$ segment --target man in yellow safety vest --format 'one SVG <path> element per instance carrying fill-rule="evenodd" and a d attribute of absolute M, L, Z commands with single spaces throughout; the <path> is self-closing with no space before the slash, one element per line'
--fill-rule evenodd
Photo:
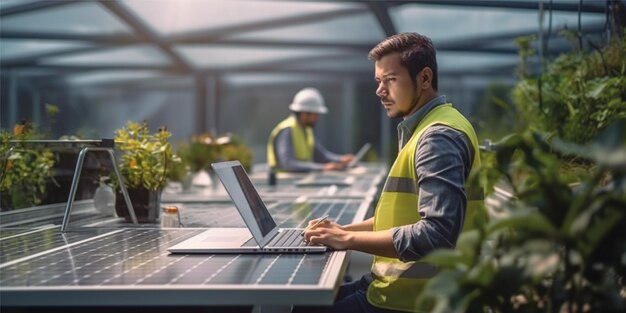
<path fill-rule="evenodd" d="M 267 159 L 269 167 L 274 171 L 303 172 L 315 170 L 341 170 L 355 157 L 351 154 L 338 155 L 329 151 L 315 139 L 313 128 L 319 119 L 320 115 L 328 112 L 321 94 L 317 89 L 308 87 L 301 90 L 297 93 L 289 107 L 293 114 L 282 121 L 271 131 L 267 146 Z"/>
<path fill-rule="evenodd" d="M 475 219 L 484 221 L 486 217 L 484 209 L 482 192 L 473 190 L 466 185 L 470 172 L 480 165 L 477 137 L 472 126 L 438 91 L 436 52 L 430 39 L 417 33 L 402 33 L 387 38 L 370 51 L 369 58 L 375 62 L 376 93 L 390 118 L 400 117 L 404 120 L 398 125 L 398 138 L 399 152 L 390 170 L 375 210 L 374 217 L 358 223 L 343 225 L 327 220 L 305 233 L 305 239 L 312 244 L 323 244 L 336 249 L 351 249 L 373 254 L 374 258 L 370 273 L 358 280 L 341 286 L 333 307 L 302 309 L 324 312 L 428 312 L 428 308 L 416 308 L 416 300 L 428 279 L 437 273 L 436 265 L 420 262 L 420 258 L 437 249 L 454 247 L 460 233 L 472 226 Z"/>

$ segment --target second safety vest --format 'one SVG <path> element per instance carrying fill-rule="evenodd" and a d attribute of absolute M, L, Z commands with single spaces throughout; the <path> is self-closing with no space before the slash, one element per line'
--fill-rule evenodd
<path fill-rule="evenodd" d="M 272 131 L 269 138 L 267 146 L 267 160 L 270 168 L 276 168 L 281 169 L 276 156 L 275 147 L 275 142 L 276 138 L 281 131 L 286 128 L 290 128 L 292 136 L 292 145 L 295 158 L 299 161 L 312 161 L 314 152 L 315 140 L 312 127 L 306 126 L 308 127 L 303 128 L 299 125 L 295 116 L 292 115 L 279 123 Z"/>
<path fill-rule="evenodd" d="M 446 103 L 438 106 L 429 112 L 417 126 L 412 136 L 407 143 L 401 150 L 391 168 L 375 211 L 374 222 L 374 231 L 387 230 L 395 227 L 417 223 L 421 219 L 418 211 L 419 203 L 419 193 L 418 179 L 415 169 L 415 154 L 419 140 L 425 130 L 434 125 L 444 125 L 464 133 L 470 141 L 474 154 L 472 165 L 472 170 L 476 169 L 480 164 L 478 141 L 472 125 L 450 104 Z M 421 262 L 403 262 L 396 258 L 389 258 L 375 255 L 371 271 L 375 280 L 369 286 L 367 294 L 368 301 L 375 306 L 382 308 L 411 312 L 423 312 L 429 309 L 416 307 L 416 300 L 422 291 L 427 281 L 437 273 L 437 266 Z M 484 208 L 484 197 L 481 188 L 469 188 L 466 184 L 466 192 L 468 200 L 463 232 L 472 227 L 475 215 L 480 215 L 481 220 L 486 220 L 486 214 Z"/>

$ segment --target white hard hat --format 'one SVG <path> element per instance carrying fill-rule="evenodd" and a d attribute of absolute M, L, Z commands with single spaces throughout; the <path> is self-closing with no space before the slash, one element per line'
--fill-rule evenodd
<path fill-rule="evenodd" d="M 297 93 L 294 97 L 293 102 L 290 104 L 289 109 L 294 112 L 309 112 L 313 113 L 324 114 L 328 112 L 327 108 L 324 103 L 324 100 L 321 94 L 317 89 L 313 88 L 304 88 Z"/>

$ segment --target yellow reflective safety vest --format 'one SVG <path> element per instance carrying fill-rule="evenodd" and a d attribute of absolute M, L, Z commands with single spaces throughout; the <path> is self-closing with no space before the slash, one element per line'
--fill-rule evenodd
<path fill-rule="evenodd" d="M 474 130 L 470 123 L 449 102 L 438 106 L 431 110 L 417 126 L 412 136 L 399 153 L 389 173 L 375 211 L 374 220 L 374 231 L 387 230 L 394 227 L 417 223 L 420 219 L 419 211 L 418 179 L 415 169 L 415 153 L 421 136 L 428 127 L 435 125 L 445 125 L 464 133 L 469 139 L 474 151 L 472 170 L 476 169 L 480 164 L 478 141 Z M 437 269 L 435 265 L 422 262 L 403 262 L 395 258 L 375 256 L 371 270 L 374 279 L 368 288 L 367 295 L 368 300 L 373 306 L 388 309 L 411 312 L 428 312 L 428 308 L 416 308 L 416 300 L 422 291 L 427 281 L 437 273 Z M 465 186 L 468 201 L 463 231 L 469 230 L 473 225 L 474 215 L 479 214 L 479 218 L 486 220 L 486 213 L 484 209 L 484 197 L 481 188 L 478 192 Z"/>
<path fill-rule="evenodd" d="M 279 166 L 275 151 L 275 140 L 280 131 L 286 128 L 291 128 L 292 134 L 292 144 L 295 158 L 300 161 L 312 161 L 314 152 L 315 140 L 312 127 L 308 126 L 303 128 L 299 125 L 295 116 L 293 114 L 279 123 L 272 131 L 269 138 L 267 146 L 267 160 L 270 168 L 276 168 L 280 169 Z"/>

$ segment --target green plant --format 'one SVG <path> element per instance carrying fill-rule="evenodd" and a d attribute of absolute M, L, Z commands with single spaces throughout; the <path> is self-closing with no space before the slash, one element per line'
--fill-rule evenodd
<path fill-rule="evenodd" d="M 594 51 L 588 52 L 578 49 L 570 53 L 563 54 L 550 63 L 541 75 L 534 77 L 528 74 L 527 61 L 535 52 L 530 48 L 531 36 L 518 39 L 521 60 L 518 72 L 520 79 L 512 94 L 513 101 L 523 120 L 532 128 L 575 143 L 586 143 L 614 120 L 626 117 L 626 37 L 616 37 L 604 47 L 595 47 Z"/>
<path fill-rule="evenodd" d="M 37 147 L 33 147 L 17 141 L 40 139 L 40 134 L 30 125 L 23 123 L 15 126 L 14 134 L 4 131 L 0 131 L 0 198 L 2 198 L 2 209 L 15 209 L 40 204 L 46 193 L 46 184 L 53 179 L 53 167 L 55 163 L 55 158 L 53 153 L 48 149 Z M 15 141 L 12 143 L 8 142 L 11 140 Z"/>
<path fill-rule="evenodd" d="M 511 135 L 497 144 L 495 153 L 473 179 L 487 180 L 492 187 L 497 180 L 513 188 L 513 198 L 490 210 L 495 213 L 490 223 L 481 229 L 465 233 L 459 238 L 456 249 L 437 251 L 426 257 L 424 261 L 440 264 L 441 272 L 429 282 L 426 291 L 418 301 L 436 301 L 435 312 L 622 312 L 626 309 L 625 290 L 626 266 L 624 262 L 626 255 L 626 235 L 623 231 L 626 224 L 626 122 L 620 121 L 608 128 L 589 145 L 581 145 L 556 139 L 549 140 L 535 131 Z M 566 154 L 590 161 L 593 165 L 584 177 L 564 177 L 560 161 Z M 571 185 L 575 179 L 579 184 Z"/>
<path fill-rule="evenodd" d="M 251 149 L 242 142 L 238 136 L 230 134 L 226 135 L 232 140 L 223 144 L 219 148 L 219 155 L 221 161 L 227 161 L 238 160 L 247 171 L 251 173 L 253 161 L 253 154 Z"/>
<path fill-rule="evenodd" d="M 177 152 L 183 161 L 188 164 L 192 172 L 197 172 L 201 170 L 209 171 L 211 167 L 210 164 L 217 160 L 217 148 L 212 144 L 212 137 L 208 137 L 208 135 L 194 136 L 191 141 L 183 143 L 178 147 Z"/>
<path fill-rule="evenodd" d="M 168 174 L 168 179 L 172 181 L 181 182 L 183 182 L 191 172 L 190 167 L 187 163 L 183 158 L 179 156 L 180 162 L 174 162 Z"/>
<path fill-rule="evenodd" d="M 477 132 L 478 138 L 481 142 L 486 139 L 494 141 L 498 140 L 510 133 L 518 130 L 517 119 L 515 112 L 510 100 L 511 87 L 497 83 L 493 83 L 487 87 L 483 94 L 482 99 L 473 114 L 469 117 Z"/>
<path fill-rule="evenodd" d="M 166 184 L 170 171 L 176 163 L 180 162 L 180 158 L 174 153 L 171 145 L 168 141 L 172 134 L 164 127 L 159 128 L 157 132 L 151 134 L 146 122 L 138 123 L 129 121 L 126 126 L 116 131 L 115 136 L 116 149 L 122 153 L 119 167 L 121 174 L 125 180 L 127 188 L 144 188 L 153 191 L 161 190 Z M 116 185 L 117 179 L 111 179 L 117 189 Z"/>
<path fill-rule="evenodd" d="M 223 161 L 239 160 L 246 170 L 250 171 L 252 166 L 253 156 L 251 149 L 244 144 L 236 135 L 230 134 L 219 136 L 215 136 L 208 133 L 193 136 L 191 141 L 180 145 L 177 152 L 184 161 L 188 164 L 192 172 L 196 172 L 202 170 L 211 171 L 211 163 Z"/>

